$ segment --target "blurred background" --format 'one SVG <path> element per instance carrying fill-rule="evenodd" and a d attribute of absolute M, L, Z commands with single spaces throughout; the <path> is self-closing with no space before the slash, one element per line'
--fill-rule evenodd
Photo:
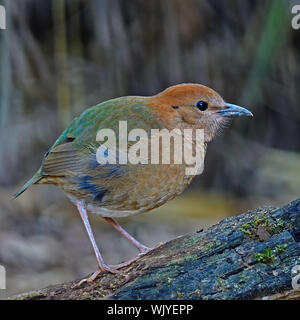
<path fill-rule="evenodd" d="M 61 191 L 51 186 L 34 186 L 13 202 L 10 197 L 39 167 L 43 155 L 72 118 L 88 107 L 114 97 L 126 95 L 152 95 L 171 85 L 183 82 L 201 83 L 215 89 L 229 102 L 247 107 L 255 114 L 254 118 L 236 119 L 209 147 L 204 173 L 196 178 L 188 190 L 181 196 L 150 213 L 119 221 L 130 233 L 149 246 L 207 227 L 226 217 L 263 205 L 282 205 L 298 197 L 300 188 L 300 115 L 299 111 L 300 91 L 300 32 L 291 28 L 291 8 L 298 1 L 278 0 L 148 0 L 0 0 L 6 9 L 7 29 L 0 32 L 0 264 L 7 268 L 7 290 L 0 290 L 0 297 L 86 276 L 97 268 L 96 260 L 77 211 Z M 118 263 L 134 256 L 137 252 L 99 217 L 91 216 L 91 222 L 100 248 L 108 263 Z"/>

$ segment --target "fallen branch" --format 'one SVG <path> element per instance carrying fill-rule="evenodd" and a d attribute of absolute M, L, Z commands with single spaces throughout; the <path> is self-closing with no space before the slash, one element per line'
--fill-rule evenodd
<path fill-rule="evenodd" d="M 162 245 L 139 259 L 130 267 L 122 270 L 119 274 L 110 274 L 104 271 L 93 283 L 85 283 L 78 286 L 80 280 L 48 287 L 44 289 L 20 295 L 12 298 L 29 300 L 40 299 L 259 299 L 300 299 L 300 291 L 293 290 L 292 282 L 297 285 L 292 270 L 295 266 L 300 265 L 300 198 L 281 208 L 267 207 L 249 211 L 241 215 L 226 219 L 205 231 L 187 235 L 177 238 Z"/>

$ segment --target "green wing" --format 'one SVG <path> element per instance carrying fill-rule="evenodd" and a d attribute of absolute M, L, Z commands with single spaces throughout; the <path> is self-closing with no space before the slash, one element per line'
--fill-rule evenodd
<path fill-rule="evenodd" d="M 43 160 L 41 168 L 41 173 L 44 177 L 48 175 L 57 176 L 73 175 L 77 173 L 86 173 L 89 168 L 93 168 L 93 163 L 95 163 L 95 150 L 99 147 L 100 143 L 96 141 L 96 137 L 98 130 L 106 128 L 113 129 L 118 139 L 118 133 L 119 121 L 123 120 L 127 121 L 128 131 L 135 128 L 141 128 L 149 132 L 151 128 L 160 128 L 161 126 L 151 108 L 146 105 L 144 98 L 136 97 L 122 97 L 105 102 L 90 108 L 85 111 L 79 116 L 73 120 L 46 154 Z"/>
<path fill-rule="evenodd" d="M 128 131 L 135 128 L 141 128 L 149 132 L 151 128 L 161 128 L 163 127 L 150 107 L 145 102 L 145 98 L 141 97 L 122 97 L 104 102 L 90 108 L 74 119 L 64 131 L 45 155 L 40 168 L 31 179 L 24 184 L 13 196 L 15 198 L 25 191 L 28 187 L 37 182 L 46 176 L 72 176 L 94 174 L 96 170 L 98 176 L 105 176 L 108 169 L 104 166 L 100 166 L 96 161 L 96 156 L 95 151 L 100 144 L 95 140 L 98 130 L 105 128 L 113 129 L 118 134 L 119 120 L 127 120 Z"/>

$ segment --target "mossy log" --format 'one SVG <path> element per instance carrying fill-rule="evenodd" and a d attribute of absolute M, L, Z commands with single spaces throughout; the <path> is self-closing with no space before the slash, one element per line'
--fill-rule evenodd
<path fill-rule="evenodd" d="M 300 291 L 293 290 L 292 283 L 293 275 L 291 270 L 300 264 L 300 198 L 281 208 L 267 207 L 249 211 L 241 215 L 225 219 L 218 224 L 205 231 L 200 231 L 177 238 L 162 245 L 139 259 L 129 267 L 116 274 L 104 272 L 92 283 L 84 283 L 78 286 L 79 280 L 49 287 L 44 289 L 24 294 L 12 298 L 29 300 L 38 299 L 204 299 L 300 299 Z"/>

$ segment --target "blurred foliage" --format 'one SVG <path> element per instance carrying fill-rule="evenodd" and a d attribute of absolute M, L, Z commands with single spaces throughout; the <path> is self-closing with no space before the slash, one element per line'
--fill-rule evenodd
<path fill-rule="evenodd" d="M 300 145 L 300 133 L 298 107 L 299 93 L 296 87 L 299 76 L 299 34 L 290 27 L 290 5 L 288 1 L 225 1 L 186 0 L 142 1 L 74 0 L 70 1 L 52 0 L 14 0 L 6 3 L 10 29 L 1 33 L 1 93 L 1 155 L 0 184 L 13 185 L 31 175 L 39 165 L 42 155 L 71 118 L 89 106 L 109 98 L 124 95 L 152 95 L 170 85 L 182 82 L 197 82 L 213 87 L 230 102 L 243 104 L 255 113 L 253 121 L 246 120 L 234 121 L 233 128 L 224 132 L 224 136 L 210 146 L 205 173 L 194 185 L 229 190 L 237 195 L 244 195 L 255 192 L 250 186 L 240 186 L 241 181 L 257 171 L 256 164 L 262 153 L 268 152 L 268 147 L 298 150 Z"/>
<path fill-rule="evenodd" d="M 89 245 L 79 220 L 73 221 L 75 210 L 65 197 L 53 188 L 45 186 L 33 187 L 23 196 L 12 203 L 9 198 L 13 191 L 36 171 L 45 152 L 72 118 L 89 106 L 114 97 L 126 95 L 152 95 L 171 85 L 183 82 L 197 82 L 213 88 L 229 102 L 245 106 L 254 113 L 254 119 L 237 119 L 209 146 L 204 173 L 192 182 L 191 192 L 157 210 L 157 214 L 135 218 L 135 224 L 125 222 L 134 234 L 151 245 L 194 229 L 196 217 L 205 226 L 245 208 L 256 207 L 261 204 L 286 202 L 299 195 L 300 171 L 300 119 L 299 112 L 300 90 L 300 32 L 291 28 L 291 7 L 294 1 L 278 0 L 126 0 L 0 0 L 6 7 L 8 29 L 0 32 L 0 260 L 10 269 L 11 293 L 81 276 L 95 268 L 93 253 L 86 251 Z M 101 226 L 106 238 L 103 254 L 116 263 L 131 256 L 133 251 L 108 228 Z M 160 225 L 156 220 L 167 219 Z M 136 227 L 142 220 L 144 227 Z M 182 217 L 177 221 L 173 216 Z"/>
<path fill-rule="evenodd" d="M 300 132 L 298 107 L 299 95 L 297 88 L 299 81 L 299 32 L 293 31 L 290 25 L 290 2 L 281 0 L 271 1 L 225 1 L 187 0 L 144 1 L 106 0 L 65 1 L 59 0 L 14 0 L 6 2 L 7 12 L 10 29 L 1 33 L 1 116 L 0 185 L 11 186 L 23 181 L 36 170 L 45 151 L 71 119 L 87 107 L 113 97 L 125 95 L 152 95 L 173 84 L 184 82 L 195 82 L 207 85 L 217 90 L 227 101 L 243 105 L 252 110 L 255 115 L 254 120 L 242 119 L 234 122 L 230 130 L 225 130 L 223 136 L 210 145 L 204 174 L 192 185 L 211 189 L 226 190 L 240 197 L 256 193 L 249 183 L 244 183 L 250 177 L 261 173 L 258 164 L 261 156 L 269 153 L 269 147 L 298 152 L 300 144 Z"/>

